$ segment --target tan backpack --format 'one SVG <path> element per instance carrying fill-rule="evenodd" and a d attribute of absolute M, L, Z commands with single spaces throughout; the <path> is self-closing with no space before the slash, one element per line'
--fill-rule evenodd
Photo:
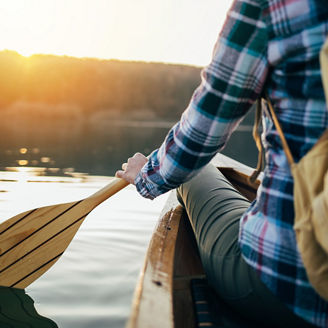
<path fill-rule="evenodd" d="M 279 133 L 286 156 L 289 163 L 294 180 L 294 203 L 295 215 L 294 228 L 296 235 L 297 245 L 303 261 L 309 281 L 313 287 L 322 298 L 328 301 L 328 128 L 318 141 L 308 153 L 297 163 L 295 163 L 270 100 L 267 96 L 266 99 L 275 125 Z M 328 105 L 328 39 L 320 54 L 321 73 L 326 97 L 326 102 Z M 255 123 L 253 132 L 257 145 L 261 148 L 259 137 L 256 131 L 258 123 Z M 259 149 L 260 153 L 259 160 L 262 156 L 262 149 Z M 256 172 L 252 178 L 254 180 L 258 172 Z M 257 170 L 261 168 L 259 164 Z"/>
<path fill-rule="evenodd" d="M 328 129 L 322 136 L 312 149 L 303 157 L 299 163 L 291 165 L 294 179 L 294 196 L 295 218 L 294 229 L 296 233 L 297 243 L 309 280 L 312 285 L 321 297 L 328 301 Z M 321 73 L 326 97 L 326 102 L 328 105 L 328 40 L 324 46 L 320 54 Z"/>

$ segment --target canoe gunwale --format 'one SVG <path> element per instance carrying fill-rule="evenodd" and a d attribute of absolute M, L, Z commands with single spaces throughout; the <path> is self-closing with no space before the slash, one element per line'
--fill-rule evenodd
<path fill-rule="evenodd" d="M 176 240 L 183 209 L 178 203 L 173 192 L 171 194 L 163 210 L 150 242 L 145 261 L 144 266 L 139 278 L 139 283 L 136 289 L 133 304 L 132 314 L 127 324 L 127 327 L 153 327 L 154 323 L 153 319 L 158 317 L 165 318 L 165 322 L 161 319 L 156 323 L 156 327 L 168 327 L 166 322 L 173 322 L 172 304 L 173 304 L 172 290 L 173 282 L 173 265 L 175 248 L 175 244 L 170 241 Z"/>

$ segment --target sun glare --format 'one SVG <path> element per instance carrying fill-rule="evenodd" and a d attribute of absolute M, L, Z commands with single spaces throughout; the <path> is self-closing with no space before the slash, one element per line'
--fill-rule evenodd
<path fill-rule="evenodd" d="M 232 0 L 180 0 L 177 4 L 176 0 L 129 0 L 125 1 L 107 0 L 9 0 L 0 2 L 0 29 L 1 49 L 15 50 L 25 57 L 38 53 L 84 57 L 110 58 L 202 64 L 208 61 L 220 26 L 223 22 L 227 8 Z"/>

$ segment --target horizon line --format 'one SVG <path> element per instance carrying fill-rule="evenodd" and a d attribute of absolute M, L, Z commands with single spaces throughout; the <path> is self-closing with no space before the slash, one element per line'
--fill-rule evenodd
<path fill-rule="evenodd" d="M 130 59 L 114 58 L 110 58 L 91 56 L 79 56 L 66 54 L 44 53 L 35 53 L 27 55 L 24 54 L 19 51 L 14 49 L 2 48 L 1 50 L 0 48 L 0 53 L 3 52 L 9 52 L 14 53 L 18 55 L 27 59 L 28 59 L 34 56 L 48 56 L 68 58 L 87 60 L 111 61 L 127 62 L 136 63 L 162 64 L 166 65 L 181 66 L 189 66 L 197 68 L 201 68 L 205 66 L 203 65 L 195 64 L 179 62 L 160 61 L 156 61 L 139 59 Z"/>

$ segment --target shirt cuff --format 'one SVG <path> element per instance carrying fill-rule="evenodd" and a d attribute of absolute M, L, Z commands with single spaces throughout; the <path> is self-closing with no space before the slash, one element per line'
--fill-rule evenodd
<path fill-rule="evenodd" d="M 169 190 L 162 191 L 151 181 L 148 180 L 146 176 L 143 172 L 139 172 L 134 181 L 136 187 L 139 194 L 145 198 L 147 198 L 152 200 L 158 196 L 164 193 Z"/>

